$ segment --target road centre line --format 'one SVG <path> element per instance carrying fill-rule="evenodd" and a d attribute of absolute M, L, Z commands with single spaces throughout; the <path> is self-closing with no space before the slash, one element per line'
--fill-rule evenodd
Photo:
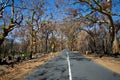
<path fill-rule="evenodd" d="M 67 59 L 69 72 L 69 80 L 72 80 L 72 76 L 71 69 L 69 56 L 68 51 L 67 54 Z"/>

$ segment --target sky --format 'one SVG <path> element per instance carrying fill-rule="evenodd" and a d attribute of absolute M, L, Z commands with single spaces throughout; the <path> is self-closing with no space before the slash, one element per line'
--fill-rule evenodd
<path fill-rule="evenodd" d="M 70 13 L 66 10 L 70 7 L 73 9 L 77 9 L 83 7 L 81 8 L 86 9 L 86 7 L 82 5 L 82 6 L 78 4 L 73 5 L 75 4 L 72 3 L 76 0 L 70 0 L 70 2 L 70 3 L 66 1 L 69 1 L 69 0 L 46 0 L 44 1 L 48 3 L 44 5 L 45 9 L 46 7 L 47 9 L 44 14 L 43 16 L 42 14 L 41 20 L 45 20 L 52 19 L 50 20 L 57 21 L 63 21 L 64 19 L 65 18 L 71 15 L 67 15 Z M 114 11 L 112 12 L 117 12 L 119 15 L 120 13 L 120 4 L 118 5 L 116 6 L 118 7 L 111 9 Z M 28 15 L 32 14 L 26 10 L 25 9 L 22 13 L 27 16 Z M 114 16 L 113 15 L 114 23 L 116 20 L 120 20 L 120 17 Z M 15 5 L 20 5 L 19 1 L 17 0 L 15 0 Z M 61 1 L 68 3 L 65 5 L 64 5 L 61 3 L 56 1 Z M 85 15 L 89 12 L 84 13 L 86 12 L 82 12 L 82 15 Z M 11 9 L 10 7 L 9 7 L 5 9 L 8 10 L 10 11 Z M 60 6 L 57 8 L 55 2 L 58 2 L 56 3 Z M 117 2 L 120 0 L 113 0 L 113 2 Z M 51 18 L 53 19 L 49 18 L 51 17 L 51 12 L 53 17 Z M 119 11 L 115 11 L 115 9 L 118 9 Z M 23 1 L 28 1 L 29 3 L 29 0 L 25 0 Z M 11 12 L 7 13 L 11 15 L 11 13 L 9 13 Z M 0 2 L 2 1 L 0 0 Z M 0 23 L 1 25 L 1 21 Z M 3 1 L 5 0 L 2 0 Z"/>
<path fill-rule="evenodd" d="M 44 15 L 43 14 L 42 20 L 47 19 L 49 19 L 51 15 L 51 12 L 53 16 L 53 20 L 63 20 L 65 17 L 70 16 L 66 14 L 67 12 L 68 7 L 70 7 L 74 9 L 79 9 L 77 8 L 81 7 L 85 9 L 87 7 L 83 6 L 78 5 L 80 4 L 75 4 L 74 6 L 73 2 L 76 0 L 45 0 L 45 1 L 47 4 L 46 3 L 44 7 L 48 8 L 47 9 L 47 10 Z M 68 5 L 64 5 L 58 2 L 58 5 L 60 5 L 59 8 L 56 8 L 55 2 L 57 2 L 58 1 L 62 1 L 68 3 Z M 115 10 L 118 9 L 120 9 L 120 4 L 118 5 L 117 3 L 117 7 L 112 9 L 114 13 L 115 12 L 116 12 Z M 19 0 L 14 0 L 15 2 L 15 4 L 20 5 Z M 24 10 L 24 14 L 28 15 L 30 13 Z M 116 20 L 119 19 L 120 19 L 120 18 L 119 18 L 115 16 L 112 17 Z M 113 0 L 113 2 L 117 2 L 120 0 Z M 8 8 L 5 9 L 10 10 L 9 6 Z M 120 11 L 120 10 L 118 11 L 116 11 L 120 14 Z M 88 12 L 84 13 L 86 12 L 82 13 L 84 15 Z M 28 1 L 30 0 L 25 0 Z M 48 15 L 47 17 L 45 16 Z M 3 0 L 0 0 L 1 1 Z M 69 1 L 71 2 L 68 2 Z"/>

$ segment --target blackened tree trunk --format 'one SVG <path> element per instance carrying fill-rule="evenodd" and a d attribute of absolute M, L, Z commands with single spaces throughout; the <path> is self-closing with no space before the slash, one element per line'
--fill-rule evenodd
<path fill-rule="evenodd" d="M 46 53 L 48 53 L 48 32 L 46 36 L 46 42 L 45 40 L 46 46 L 45 45 L 46 48 Z"/>

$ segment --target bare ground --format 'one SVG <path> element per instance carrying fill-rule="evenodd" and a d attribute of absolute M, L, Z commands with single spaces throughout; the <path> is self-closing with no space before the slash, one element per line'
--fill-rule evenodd
<path fill-rule="evenodd" d="M 34 59 L 26 61 L 24 61 L 20 63 L 14 65 L 14 68 L 12 68 L 6 65 L 2 66 L 0 66 L 0 73 L 3 73 L 1 74 L 0 75 L 0 80 L 21 80 L 31 73 L 31 72 L 37 68 L 37 67 L 42 65 L 53 57 L 58 55 L 60 52 L 56 52 L 58 53 L 53 53 L 56 55 L 47 54 L 49 55 L 43 55 L 45 56 L 38 59 Z"/>
<path fill-rule="evenodd" d="M 83 55 L 87 58 L 90 58 L 91 59 L 97 63 L 107 68 L 112 71 L 117 73 L 120 74 L 120 58 L 108 57 L 109 56 L 105 57 L 107 56 L 100 58 L 97 56 L 93 55 L 89 54 L 91 55 Z"/>

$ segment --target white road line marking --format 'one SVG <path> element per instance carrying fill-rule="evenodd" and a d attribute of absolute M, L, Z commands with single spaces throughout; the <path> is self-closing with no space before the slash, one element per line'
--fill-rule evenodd
<path fill-rule="evenodd" d="M 69 56 L 68 51 L 67 54 L 67 59 L 69 72 L 69 80 L 72 80 L 72 76 L 71 69 Z"/>

